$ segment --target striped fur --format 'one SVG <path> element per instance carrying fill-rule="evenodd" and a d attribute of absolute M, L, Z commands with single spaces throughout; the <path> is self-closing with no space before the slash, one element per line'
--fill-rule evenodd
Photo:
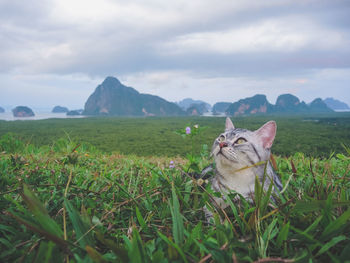
<path fill-rule="evenodd" d="M 274 171 L 270 163 L 270 151 L 276 132 L 276 124 L 272 121 L 268 122 L 256 131 L 252 131 L 244 129 L 235 128 L 230 119 L 226 118 L 226 130 L 216 138 L 213 144 L 211 155 L 214 157 L 215 163 L 214 177 L 211 178 L 211 185 L 214 191 L 221 192 L 228 192 L 232 190 L 236 191 L 247 199 L 251 199 L 254 194 L 256 175 L 262 183 L 265 171 L 266 175 L 264 185 L 266 191 L 272 181 L 275 193 L 282 189 L 282 185 L 280 180 Z M 224 209 L 227 205 L 224 201 L 217 198 L 214 202 L 219 204 Z M 207 167 L 205 172 L 203 169 L 202 176 L 204 177 L 207 171 L 213 171 Z M 211 217 L 211 215 L 206 209 L 206 218 Z"/>

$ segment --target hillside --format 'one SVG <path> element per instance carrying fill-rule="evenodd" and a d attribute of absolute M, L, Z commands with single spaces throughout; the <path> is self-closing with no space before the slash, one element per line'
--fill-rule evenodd
<path fill-rule="evenodd" d="M 145 94 L 142 94 L 130 87 L 125 86 L 117 79 L 113 77 L 107 77 L 95 90 L 90 96 L 85 104 L 83 115 L 95 115 L 118 116 L 173 116 L 184 115 L 185 113 L 174 103 L 169 102 L 157 96 Z"/>

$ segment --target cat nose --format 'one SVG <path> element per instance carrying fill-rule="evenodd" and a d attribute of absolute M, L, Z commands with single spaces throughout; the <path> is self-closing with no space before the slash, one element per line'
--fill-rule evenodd
<path fill-rule="evenodd" d="M 225 142 L 221 142 L 219 145 L 220 149 L 224 147 L 227 147 L 229 145 Z"/>

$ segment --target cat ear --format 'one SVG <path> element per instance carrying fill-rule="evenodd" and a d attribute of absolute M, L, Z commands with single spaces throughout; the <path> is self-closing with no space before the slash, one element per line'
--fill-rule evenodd
<path fill-rule="evenodd" d="M 260 128 L 257 130 L 255 132 L 261 140 L 265 149 L 267 148 L 271 148 L 272 145 L 275 137 L 276 133 L 277 126 L 275 121 L 269 121 Z"/>
<path fill-rule="evenodd" d="M 226 119 L 225 131 L 227 131 L 235 129 L 235 128 L 230 118 L 228 116 Z"/>

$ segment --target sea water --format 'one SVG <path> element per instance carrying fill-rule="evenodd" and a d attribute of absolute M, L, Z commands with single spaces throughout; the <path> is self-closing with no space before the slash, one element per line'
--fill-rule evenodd
<path fill-rule="evenodd" d="M 12 121 L 19 120 L 38 120 L 56 118 L 81 118 L 86 117 L 82 115 L 72 116 L 67 116 L 66 113 L 60 113 L 44 112 L 40 112 L 36 113 L 35 111 L 35 116 L 31 117 L 14 117 L 12 112 L 6 111 L 8 112 L 2 113 L 0 113 L 0 120 Z"/>

